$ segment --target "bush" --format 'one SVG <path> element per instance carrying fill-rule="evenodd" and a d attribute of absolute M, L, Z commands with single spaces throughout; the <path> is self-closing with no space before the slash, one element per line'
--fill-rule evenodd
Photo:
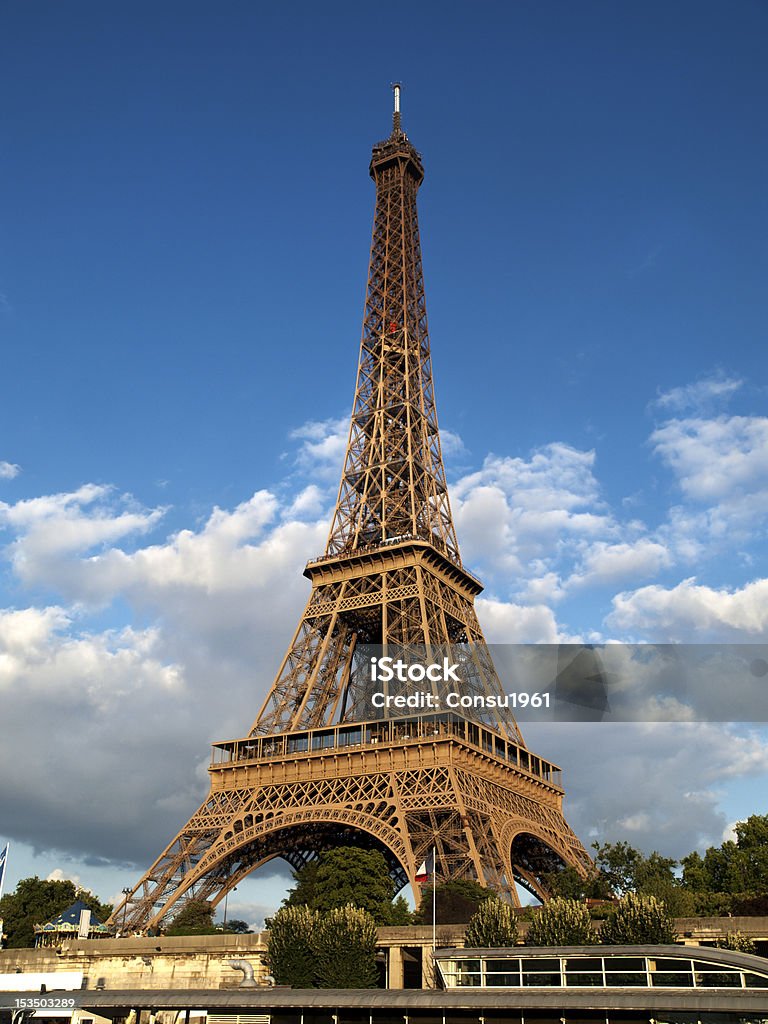
<path fill-rule="evenodd" d="M 373 915 L 350 904 L 342 908 L 336 908 L 320 916 L 314 938 L 318 987 L 324 988 L 346 988 L 359 989 L 376 987 L 378 980 L 378 971 L 376 961 L 377 927 Z"/>
<path fill-rule="evenodd" d="M 752 954 L 756 954 L 756 944 L 746 935 L 739 930 L 732 932 L 728 932 L 725 938 L 716 942 L 719 948 Z"/>
<path fill-rule="evenodd" d="M 629 892 L 620 901 L 615 911 L 603 924 L 600 934 L 600 942 L 610 945 L 658 944 L 675 944 L 676 936 L 672 921 L 663 903 L 652 896 L 644 896 Z"/>
<path fill-rule="evenodd" d="M 268 923 L 269 935 L 265 960 L 277 984 L 288 985 L 297 988 L 310 988 L 315 986 L 315 935 L 318 928 L 318 914 L 305 906 L 288 906 L 280 909 Z"/>
<path fill-rule="evenodd" d="M 552 899 L 535 912 L 526 937 L 526 944 L 534 946 L 584 945 L 592 944 L 595 940 L 591 925 L 591 916 L 586 905 L 575 900 L 558 897 Z"/>
<path fill-rule="evenodd" d="M 465 934 L 465 945 L 472 948 L 495 947 L 493 948 L 514 946 L 518 937 L 518 927 L 516 917 L 510 906 L 498 898 L 494 897 L 482 902 L 470 919 Z"/>

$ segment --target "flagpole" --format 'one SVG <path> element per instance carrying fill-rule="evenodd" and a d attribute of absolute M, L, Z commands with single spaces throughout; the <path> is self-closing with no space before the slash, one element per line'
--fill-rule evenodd
<path fill-rule="evenodd" d="M 4 879 L 7 865 L 7 861 L 10 843 L 7 843 L 0 856 L 0 899 L 2 899 Z M 0 949 L 3 949 L 3 930 L 4 922 L 2 917 L 0 917 Z"/>
<path fill-rule="evenodd" d="M 436 848 L 434 845 L 432 858 L 433 866 L 433 883 L 432 932 L 433 968 L 434 971 L 434 956 L 436 949 L 436 870 L 437 866 L 436 855 Z"/>
<path fill-rule="evenodd" d="M 6 868 L 10 843 L 8 842 L 2 852 L 2 856 L 0 859 L 0 898 L 2 898 L 3 892 L 3 887 Z M 0 947 L 1 945 L 2 937 L 0 934 Z"/>

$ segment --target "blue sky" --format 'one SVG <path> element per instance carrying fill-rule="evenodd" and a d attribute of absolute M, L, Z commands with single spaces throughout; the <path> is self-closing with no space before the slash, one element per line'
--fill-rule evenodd
<path fill-rule="evenodd" d="M 455 516 L 465 562 L 487 583 L 480 616 L 493 642 L 601 639 L 758 643 L 768 641 L 766 343 L 768 147 L 762 125 L 768 82 L 764 56 L 768 11 L 761 3 L 417 3 L 398 9 L 348 4 L 177 3 L 113 5 L 73 2 L 7 5 L 0 49 L 0 90 L 5 98 L 0 216 L 0 683 L 5 709 L 0 764 L 0 834 L 14 843 L 8 879 L 59 870 L 111 897 L 138 875 L 204 796 L 208 742 L 244 732 L 253 718 L 307 597 L 302 562 L 323 550 L 354 384 L 373 203 L 367 168 L 371 145 L 390 131 L 391 80 L 403 79 L 404 126 L 426 162 L 420 217 L 438 403 Z M 600 763 L 590 733 L 525 735 L 565 769 L 572 822 L 583 837 L 622 838 L 675 855 L 720 839 L 728 823 L 765 806 L 766 747 L 752 727 L 687 726 L 673 735 L 657 726 L 599 735 Z M 251 886 L 241 912 L 255 919 L 270 905 L 269 882 Z M 712 756 L 701 772 L 702 743 Z"/>

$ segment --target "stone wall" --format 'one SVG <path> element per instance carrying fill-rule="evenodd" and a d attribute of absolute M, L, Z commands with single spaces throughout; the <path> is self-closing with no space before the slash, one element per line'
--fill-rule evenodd
<path fill-rule="evenodd" d="M 256 978 L 264 983 L 268 972 L 260 958 L 266 951 L 264 932 L 251 935 L 229 935 L 79 940 L 66 941 L 56 950 L 42 949 L 4 950 L 0 952 L 0 973 L 63 971 L 83 971 L 89 989 L 214 988 L 237 988 L 243 977 L 243 973 L 226 964 L 229 959 L 244 959 L 252 965 Z"/>

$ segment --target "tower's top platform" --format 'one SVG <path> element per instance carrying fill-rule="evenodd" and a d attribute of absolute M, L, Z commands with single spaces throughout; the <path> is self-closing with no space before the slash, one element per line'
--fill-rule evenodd
<path fill-rule="evenodd" d="M 423 180 L 424 172 L 421 155 L 415 148 L 409 140 L 401 125 L 400 99 L 401 83 L 393 83 L 394 99 L 393 122 L 392 132 L 387 139 L 376 143 L 373 147 L 369 170 L 371 177 L 375 179 L 377 171 L 395 159 L 404 159 L 410 163 L 412 172 L 419 183 Z"/>

